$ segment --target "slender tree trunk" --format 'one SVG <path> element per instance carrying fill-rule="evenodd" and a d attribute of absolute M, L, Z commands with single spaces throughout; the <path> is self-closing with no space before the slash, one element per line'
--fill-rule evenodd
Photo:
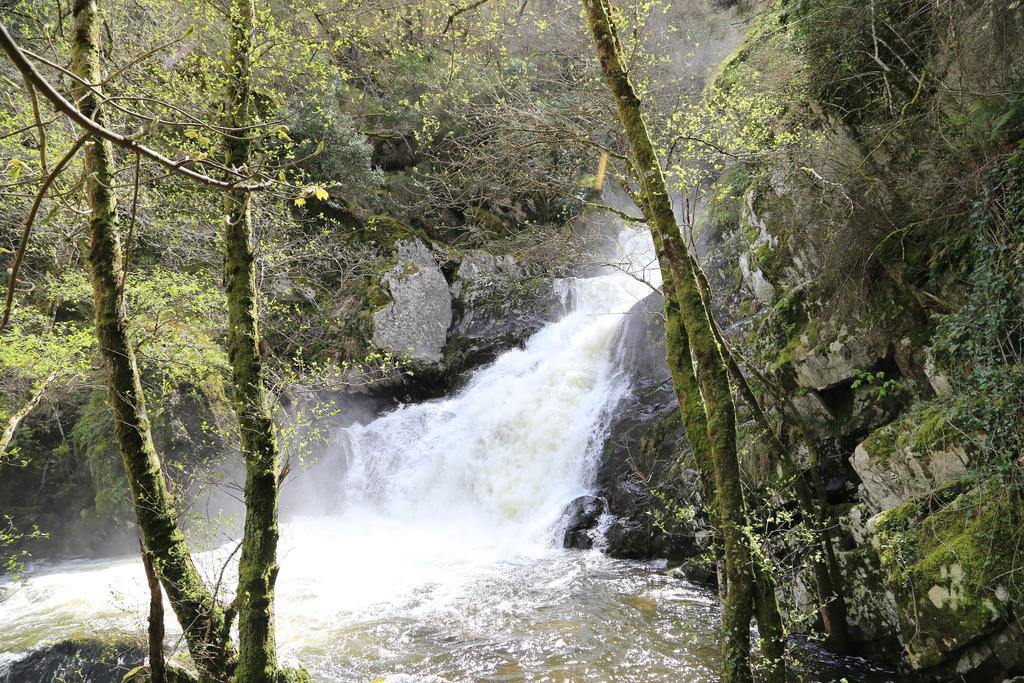
<path fill-rule="evenodd" d="M 114 166 L 111 144 L 94 138 L 84 149 L 91 244 L 89 253 L 95 308 L 97 338 L 109 383 L 109 399 L 114 415 L 114 432 L 124 463 L 130 493 L 145 546 L 152 555 L 153 564 L 183 630 L 192 659 L 203 675 L 214 680 L 226 680 L 234 664 L 234 652 L 228 637 L 226 617 L 202 581 L 193 562 L 177 519 L 151 435 L 134 348 L 127 336 L 123 300 L 122 259 L 112 186 Z M 75 0 L 73 8 L 75 26 L 72 49 L 72 72 L 86 83 L 100 83 L 99 59 L 100 22 L 96 0 Z M 74 90 L 82 112 L 99 122 L 103 119 L 98 92 L 79 83 Z"/>
<path fill-rule="evenodd" d="M 245 496 L 246 510 L 236 603 L 239 614 L 239 680 L 254 683 L 274 680 L 277 672 L 273 611 L 274 588 L 278 570 L 276 555 L 278 540 L 278 447 L 266 391 L 265 371 L 259 350 L 259 296 L 256 284 L 256 259 L 249 192 L 241 190 L 225 192 L 224 278 L 228 308 L 228 351 L 233 381 L 233 401 L 239 422 L 241 447 L 246 466 Z M 225 100 L 225 126 L 235 130 L 224 137 L 224 162 L 226 167 L 243 171 L 250 164 L 252 112 L 251 81 L 251 48 L 255 11 L 253 0 L 233 0 L 230 14 L 228 81 Z"/>
<path fill-rule="evenodd" d="M 808 449 L 811 468 L 806 476 L 793 460 L 789 451 L 772 429 L 765 413 L 717 324 L 712 317 L 712 325 L 735 385 L 749 408 L 755 420 L 764 432 L 786 475 L 792 477 L 798 503 L 805 518 L 815 535 L 816 550 L 812 565 L 820 615 L 828 646 L 835 652 L 844 653 L 849 647 L 846 606 L 841 577 L 835 557 L 833 538 L 826 517 L 827 502 L 818 470 L 819 459 L 813 436 L 806 424 L 790 401 L 786 400 L 780 411 L 786 421 L 796 426 Z M 711 291 L 704 272 L 698 265 L 695 269 L 706 306 L 710 311 Z"/>
<path fill-rule="evenodd" d="M 753 590 L 750 549 L 744 530 L 746 519 L 736 448 L 735 415 L 727 368 L 701 297 L 697 280 L 677 224 L 661 166 L 642 115 L 641 104 L 630 82 L 622 61 L 611 18 L 611 9 L 607 0 L 583 0 L 603 71 L 616 101 L 618 111 L 631 147 L 634 166 L 650 228 L 660 238 L 662 254 L 672 278 L 682 321 L 696 368 L 696 374 L 706 413 L 709 450 L 713 464 L 727 588 L 723 611 L 723 680 L 744 682 L 752 680 L 749 659 Z"/>
<path fill-rule="evenodd" d="M 712 552 L 718 572 L 718 590 L 724 604 L 728 586 L 728 579 L 724 571 L 724 559 L 720 533 L 721 527 L 718 515 L 713 460 L 710 452 L 707 417 L 694 368 L 688 340 L 677 301 L 674 279 L 668 265 L 660 235 L 651 231 L 662 277 L 662 288 L 665 316 L 666 360 L 670 371 L 675 395 L 680 408 L 687 441 L 690 446 L 708 506 L 710 520 L 715 533 L 712 539 Z M 643 205 L 642 210 L 649 223 L 653 222 Z"/>
<path fill-rule="evenodd" d="M 705 483 L 706 500 L 715 501 L 713 461 L 708 448 L 706 418 L 694 374 L 687 341 L 673 293 L 674 286 L 663 271 L 663 289 L 667 293 L 666 322 L 666 337 L 667 359 L 672 373 L 677 399 L 682 407 L 687 435 L 701 478 Z M 752 565 L 756 591 L 753 597 L 754 610 L 760 629 L 762 653 L 765 661 L 764 680 L 770 683 L 785 683 L 787 676 L 785 661 L 785 630 L 775 591 L 775 584 L 769 571 L 755 560 Z M 720 568 L 724 566 L 721 541 L 716 537 L 713 542 L 716 562 Z M 720 595 L 728 596 L 726 572 L 720 571 Z M 712 510 L 712 524 L 721 532 L 714 506 Z M 660 250 L 660 239 L 655 238 L 656 252 Z M 703 271 L 694 271 L 701 276 Z"/>
<path fill-rule="evenodd" d="M 13 439 L 14 435 L 21 423 L 39 403 L 49 385 L 56 377 L 57 373 L 53 372 L 33 388 L 31 396 L 27 402 L 11 416 L 0 435 L 0 462 L 3 462 L 3 455 Z"/>
<path fill-rule="evenodd" d="M 788 679 L 786 660 L 786 631 L 777 599 L 775 582 L 769 568 L 761 564 L 764 558 L 756 558 L 752 568 L 755 583 L 754 596 L 754 610 L 759 628 L 759 641 L 764 664 L 762 680 L 768 683 L 785 683 Z"/>
<path fill-rule="evenodd" d="M 162 594 L 160 583 L 153 566 L 152 558 L 140 539 L 140 549 L 150 594 L 150 604 L 148 624 L 149 669 L 150 683 L 166 683 L 166 670 L 163 645 L 164 633 L 164 616 Z"/>

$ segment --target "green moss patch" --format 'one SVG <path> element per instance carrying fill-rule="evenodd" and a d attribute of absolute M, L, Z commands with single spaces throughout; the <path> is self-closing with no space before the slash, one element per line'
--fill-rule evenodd
<path fill-rule="evenodd" d="M 365 239 L 373 241 L 380 245 L 382 249 L 390 252 L 394 250 L 396 242 L 403 240 L 419 239 L 429 246 L 433 243 L 431 239 L 423 230 L 410 225 L 388 215 L 379 214 L 370 217 L 366 222 L 363 231 Z"/>
<path fill-rule="evenodd" d="M 913 666 L 918 669 L 934 665 L 948 658 L 948 654 L 996 628 L 1019 600 L 1020 594 L 1017 548 L 1021 539 L 1020 495 L 1007 489 L 1001 480 L 990 480 L 975 486 L 966 480 L 948 485 L 924 497 L 908 502 L 881 515 L 876 525 L 877 541 L 880 560 L 896 596 L 903 643 Z"/>

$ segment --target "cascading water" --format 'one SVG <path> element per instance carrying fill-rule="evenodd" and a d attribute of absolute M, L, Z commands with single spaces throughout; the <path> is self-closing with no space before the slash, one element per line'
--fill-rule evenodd
<path fill-rule="evenodd" d="M 340 680 L 703 680 L 714 669 L 716 606 L 714 597 L 662 576 L 643 564 L 611 560 L 596 552 L 566 551 L 554 542 L 561 510 L 576 496 L 588 492 L 594 476 L 609 412 L 631 388 L 613 359 L 613 341 L 630 306 L 651 291 L 648 285 L 627 273 L 613 272 L 597 277 L 563 281 L 572 310 L 534 335 L 523 348 L 510 351 L 476 373 L 464 389 L 445 399 L 402 407 L 374 420 L 338 432 L 330 458 L 302 474 L 330 496 L 289 496 L 282 533 L 278 587 L 278 638 L 282 657 L 303 663 L 319 680 Z M 0 604 L 0 650 L 9 660 L 44 643 L 88 633 L 142 632 L 147 598 L 140 565 L 134 558 L 116 561 L 69 563 L 34 577 Z M 626 230 L 619 238 L 620 250 L 641 270 L 651 261 L 648 235 Z M 212 578 L 225 548 L 202 558 Z M 327 475 L 338 477 L 337 486 L 323 486 Z"/>

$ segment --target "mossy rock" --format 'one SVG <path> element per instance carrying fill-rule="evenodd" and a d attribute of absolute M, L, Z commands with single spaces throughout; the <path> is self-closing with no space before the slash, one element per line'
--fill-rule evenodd
<path fill-rule="evenodd" d="M 899 419 L 874 431 L 856 447 L 851 463 L 861 480 L 862 491 L 870 504 L 877 510 L 891 509 L 912 498 L 925 495 L 950 483 L 965 478 L 978 461 L 977 454 L 968 448 L 969 442 L 960 432 L 951 426 L 948 411 L 940 401 L 919 403 L 908 413 Z"/>
<path fill-rule="evenodd" d="M 859 640 L 876 644 L 873 649 L 890 650 L 899 648 L 895 636 L 898 621 L 894 593 L 885 586 L 885 576 L 873 547 L 867 546 L 837 554 L 843 578 L 849 622 Z"/>
<path fill-rule="evenodd" d="M 999 478 L 972 487 L 969 480 L 953 483 L 925 497 L 913 500 L 880 515 L 875 526 L 880 561 L 896 597 L 901 635 L 909 659 L 914 669 L 923 669 L 943 663 L 954 653 L 979 638 L 1002 627 L 1019 603 L 1021 578 L 1016 555 L 1021 541 L 1021 501 L 1018 493 L 1008 489 Z"/>

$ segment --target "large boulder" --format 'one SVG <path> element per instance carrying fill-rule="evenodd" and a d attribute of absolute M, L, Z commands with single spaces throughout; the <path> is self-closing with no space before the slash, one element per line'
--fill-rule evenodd
<path fill-rule="evenodd" d="M 391 393 L 403 400 L 421 400 L 439 395 L 461 383 L 469 371 L 491 360 L 504 351 L 516 347 L 565 310 L 550 277 L 508 255 L 499 256 L 478 249 L 460 255 L 437 252 L 409 228 L 391 228 L 401 234 L 392 241 L 391 264 L 371 289 L 370 303 L 378 306 L 372 314 L 372 340 L 375 347 L 409 364 L 412 374 L 402 372 L 369 380 L 367 390 Z M 355 378 L 352 384 L 368 384 Z"/>
<path fill-rule="evenodd" d="M 848 622 L 854 635 L 866 650 L 874 654 L 889 654 L 895 649 L 898 620 L 894 592 L 886 585 L 885 576 L 873 547 L 868 545 L 852 550 L 838 553 L 837 558 L 844 584 Z"/>
<path fill-rule="evenodd" d="M 666 360 L 666 349 L 664 315 L 664 301 L 660 292 L 653 292 L 630 308 L 615 341 L 615 357 L 620 370 L 629 375 L 635 387 L 639 388 L 638 392 L 662 386 L 671 381 L 671 375 Z"/>
<path fill-rule="evenodd" d="M 381 278 L 382 289 L 387 291 L 391 301 L 374 312 L 372 320 L 374 344 L 380 349 L 398 357 L 422 363 L 439 363 L 452 320 L 452 307 L 449 286 L 437 260 L 424 242 L 417 238 L 396 240 L 396 262 Z"/>
<path fill-rule="evenodd" d="M 1017 547 L 1013 539 L 1019 536 L 1019 495 L 994 482 L 975 483 L 965 479 L 879 514 L 873 522 L 873 542 L 885 574 L 885 584 L 895 597 L 900 638 L 911 667 L 919 671 L 954 666 L 957 680 L 1000 680 L 1009 674 L 1024 674 L 1024 644 L 1015 612 L 1021 596 L 1014 578 L 1017 570 Z M 1009 630 L 1017 635 L 1005 637 Z"/>
<path fill-rule="evenodd" d="M 770 305 L 776 300 L 776 289 L 764 272 L 766 255 L 771 253 L 778 245 L 778 240 L 772 236 L 765 221 L 758 215 L 754 205 L 756 194 L 753 190 L 746 195 L 741 214 L 741 223 L 746 225 L 753 238 L 746 249 L 740 253 L 738 263 L 743 281 L 761 304 Z"/>

